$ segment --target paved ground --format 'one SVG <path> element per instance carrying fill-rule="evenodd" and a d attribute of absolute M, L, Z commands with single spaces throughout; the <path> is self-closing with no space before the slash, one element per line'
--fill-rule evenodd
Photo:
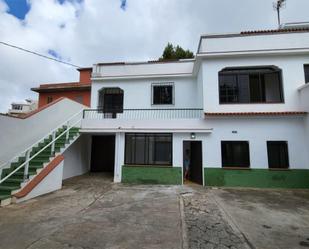
<path fill-rule="evenodd" d="M 235 225 L 247 239 L 252 248 L 271 249 L 275 248 L 286 249 L 301 249 L 309 248 L 309 190 L 282 190 L 224 189 L 226 190 L 219 189 L 215 190 L 211 190 L 211 193 L 219 205 L 231 219 Z"/>
<path fill-rule="evenodd" d="M 309 191 L 279 191 L 230 189 L 207 189 L 195 186 L 136 186 L 113 184 L 107 176 L 97 174 L 77 177 L 65 182 L 63 189 L 53 193 L 22 203 L 0 208 L 0 248 L 10 249 L 21 248 L 33 249 L 40 248 L 57 249 L 55 248 L 90 249 L 108 248 L 112 249 L 155 248 L 169 249 L 178 248 L 223 248 L 259 248 L 263 249 L 272 248 L 309 248 Z"/>

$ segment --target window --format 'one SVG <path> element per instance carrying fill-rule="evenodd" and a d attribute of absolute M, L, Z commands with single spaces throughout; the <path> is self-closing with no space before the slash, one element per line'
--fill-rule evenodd
<path fill-rule="evenodd" d="M 83 104 L 83 96 L 81 95 L 77 96 L 75 96 L 75 101 L 81 104 Z"/>
<path fill-rule="evenodd" d="M 220 102 L 221 104 L 232 103 L 278 103 L 283 102 L 283 96 L 281 75 L 281 71 L 278 67 L 270 66 L 268 67 L 237 68 L 226 68 L 219 72 L 219 90 Z"/>
<path fill-rule="evenodd" d="M 123 112 L 123 96 L 124 94 L 122 89 L 118 88 L 104 88 L 99 91 L 99 102 L 98 109 L 102 109 L 105 113 L 119 113 Z"/>
<path fill-rule="evenodd" d="M 13 105 L 12 108 L 14 110 L 22 110 L 23 108 L 23 106 L 21 105 Z"/>
<path fill-rule="evenodd" d="M 98 107 L 99 111 L 104 113 L 104 118 L 117 118 L 117 113 L 123 113 L 123 109 L 124 91 L 121 89 L 117 87 L 113 88 L 104 88 L 99 91 Z"/>
<path fill-rule="evenodd" d="M 52 102 L 53 101 L 53 97 L 52 96 L 48 96 L 47 99 L 47 104 Z"/>
<path fill-rule="evenodd" d="M 305 83 L 309 83 L 309 63 L 308 65 L 304 65 L 305 80 Z"/>
<path fill-rule="evenodd" d="M 173 90 L 174 88 L 173 83 L 166 83 L 162 84 L 153 84 L 152 87 L 152 104 L 155 105 L 170 105 L 174 104 L 173 96 L 174 94 Z"/>
<path fill-rule="evenodd" d="M 138 134 L 126 134 L 125 139 L 125 164 L 132 165 L 153 165 L 172 166 L 172 134 L 142 134 L 136 133 Z"/>
<path fill-rule="evenodd" d="M 288 146 L 288 145 L 286 141 L 269 141 L 267 142 L 267 146 L 268 158 L 269 168 L 289 168 Z"/>
<path fill-rule="evenodd" d="M 249 149 L 249 143 L 246 141 L 222 141 L 221 143 L 222 163 L 222 167 L 242 167 L 246 168 L 250 166 Z"/>

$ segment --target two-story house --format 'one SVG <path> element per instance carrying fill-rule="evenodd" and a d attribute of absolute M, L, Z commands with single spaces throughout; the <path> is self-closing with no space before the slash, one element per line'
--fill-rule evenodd
<path fill-rule="evenodd" d="M 90 171 L 113 171 L 115 181 L 146 183 L 165 183 L 181 184 L 183 180 L 183 170 L 184 158 L 190 157 L 190 177 L 192 181 L 209 186 L 295 187 L 309 187 L 308 126 L 308 90 L 309 50 L 309 28 L 291 29 L 253 31 L 231 34 L 209 35 L 201 36 L 197 53 L 195 59 L 170 62 L 162 62 L 154 61 L 138 63 L 100 63 L 94 65 L 92 76 L 91 109 L 85 110 L 80 132 L 92 136 Z"/>
<path fill-rule="evenodd" d="M 10 141 L 0 153 L 0 206 L 16 201 L 20 201 L 61 188 L 61 180 L 88 172 L 110 172 L 116 182 L 133 183 L 184 184 L 185 169 L 189 168 L 188 178 L 193 182 L 206 186 L 234 186 L 257 187 L 309 188 L 309 36 L 309 28 L 293 28 L 286 29 L 244 32 L 235 34 L 207 35 L 201 36 L 195 59 L 164 62 L 156 61 L 129 63 L 98 63 L 93 66 L 91 77 L 91 109 L 65 98 L 59 98 L 21 120 L 1 115 L 0 137 L 4 141 Z"/>

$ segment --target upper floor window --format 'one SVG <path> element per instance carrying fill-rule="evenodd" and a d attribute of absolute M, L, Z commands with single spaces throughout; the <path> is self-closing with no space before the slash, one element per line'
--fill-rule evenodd
<path fill-rule="evenodd" d="M 52 102 L 53 101 L 53 97 L 52 96 L 48 96 L 47 99 L 47 104 Z"/>
<path fill-rule="evenodd" d="M 155 105 L 173 105 L 174 103 L 174 84 L 172 83 L 162 83 L 158 84 L 152 84 L 152 104 Z"/>
<path fill-rule="evenodd" d="M 219 95 L 221 104 L 234 103 L 279 103 L 283 102 L 282 78 L 280 69 L 274 66 L 266 66 L 264 67 L 250 67 L 246 68 L 242 67 L 238 68 L 226 68 L 219 72 Z"/>
<path fill-rule="evenodd" d="M 77 95 L 79 96 L 75 96 L 75 101 L 81 104 L 83 104 L 83 96 L 81 95 Z"/>
<path fill-rule="evenodd" d="M 23 106 L 21 105 L 13 105 L 12 108 L 14 110 L 22 110 L 23 108 Z"/>
<path fill-rule="evenodd" d="M 100 90 L 99 91 L 98 109 L 100 109 L 100 111 L 104 113 L 104 117 L 107 118 L 115 118 L 117 117 L 117 113 L 121 113 L 123 112 L 123 108 L 124 92 L 123 90 L 117 87 L 113 88 L 104 88 Z"/>
<path fill-rule="evenodd" d="M 305 80 L 305 83 L 309 83 L 309 63 L 308 65 L 304 65 Z"/>

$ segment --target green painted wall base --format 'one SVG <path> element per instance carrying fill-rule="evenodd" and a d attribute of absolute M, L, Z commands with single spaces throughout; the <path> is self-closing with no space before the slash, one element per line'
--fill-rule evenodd
<path fill-rule="evenodd" d="M 212 168 L 204 168 L 204 178 L 206 186 L 215 186 L 238 187 L 245 187 L 268 188 L 309 188 L 309 170 L 302 170 L 298 169 L 292 170 L 277 170 L 259 169 L 237 170 L 232 169 Z"/>
<path fill-rule="evenodd" d="M 182 184 L 182 171 L 181 167 L 166 167 L 146 166 L 122 166 L 122 183 L 147 184 L 156 184 L 177 185 Z"/>

